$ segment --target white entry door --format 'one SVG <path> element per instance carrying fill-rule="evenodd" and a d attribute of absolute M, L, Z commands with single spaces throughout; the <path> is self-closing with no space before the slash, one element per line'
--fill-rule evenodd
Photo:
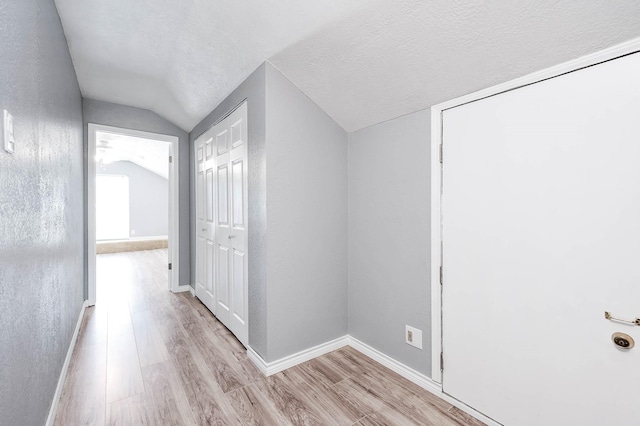
<path fill-rule="evenodd" d="M 197 237 L 196 248 L 196 296 L 215 314 L 214 250 L 215 244 L 214 237 L 215 233 L 214 210 L 215 199 L 214 182 L 215 165 L 214 146 L 214 139 L 211 135 L 212 131 L 208 131 L 196 140 L 196 168 L 197 172 L 196 183 L 196 233 Z"/>
<path fill-rule="evenodd" d="M 202 202 L 197 205 L 199 218 L 204 217 L 202 221 L 198 218 L 198 228 L 202 234 L 198 236 L 197 259 L 197 295 L 225 326 L 246 346 L 248 338 L 248 264 L 247 201 L 248 197 L 247 176 L 247 106 L 246 101 L 227 117 L 204 134 L 196 144 L 197 159 L 202 158 L 202 165 L 198 165 L 197 193 Z M 199 143 L 205 147 L 201 156 Z"/>
<path fill-rule="evenodd" d="M 635 54 L 443 111 L 443 190 L 442 194 L 443 282 L 443 391 L 505 425 L 640 425 L 640 347 L 621 349 L 612 342 L 612 332 L 627 332 L 640 345 L 640 326 L 605 319 L 605 311 L 624 319 L 640 318 L 640 54 Z"/>

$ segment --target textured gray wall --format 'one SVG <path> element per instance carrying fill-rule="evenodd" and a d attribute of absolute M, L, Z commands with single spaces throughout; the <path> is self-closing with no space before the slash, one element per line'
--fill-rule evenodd
<path fill-rule="evenodd" d="M 265 359 L 267 352 L 267 290 L 266 257 L 267 248 L 266 237 L 266 151 L 265 124 L 265 68 L 263 64 L 255 71 L 217 107 L 193 129 L 190 135 L 190 164 L 193 164 L 195 155 L 194 146 L 195 140 L 210 127 L 222 119 L 234 108 L 246 99 L 248 103 L 248 201 L 249 216 L 248 221 L 249 263 L 248 268 L 249 296 L 249 345 Z M 195 210 L 195 169 L 191 174 L 191 201 L 192 221 L 191 232 L 192 274 L 191 284 L 195 283 Z"/>
<path fill-rule="evenodd" d="M 349 134 L 349 334 L 426 375 L 431 375 L 430 261 L 430 112 L 424 110 Z M 423 330 L 423 351 L 408 345 L 404 340 L 405 324 Z"/>
<path fill-rule="evenodd" d="M 135 235 L 130 236 L 134 238 L 140 237 L 163 236 L 168 235 L 168 180 L 140 166 L 129 161 L 118 161 L 101 166 L 97 166 L 96 174 L 119 175 L 129 176 L 129 230 L 135 230 Z"/>
<path fill-rule="evenodd" d="M 85 159 L 87 154 L 88 138 L 88 123 L 98 124 L 174 136 L 179 137 L 179 225 L 180 239 L 179 243 L 180 271 L 179 285 L 186 285 L 191 283 L 190 276 L 191 272 L 190 249 L 190 154 L 188 133 L 153 112 L 147 110 L 105 102 L 87 99 L 83 99 Z M 87 173 L 85 163 L 85 174 Z"/>
<path fill-rule="evenodd" d="M 6 108 L 14 115 L 16 150 L 11 156 L 0 146 L 0 234 L 0 356 L 0 425 L 44 425 L 52 401 L 59 376 L 83 302 L 83 180 L 82 117 L 81 96 L 59 18 L 52 0 L 3 0 L 0 4 L 0 109 Z"/>
<path fill-rule="evenodd" d="M 267 63 L 266 75 L 267 183 L 268 287 L 268 354 L 265 360 L 269 362 L 345 335 L 347 330 L 347 133 L 278 71 Z"/>

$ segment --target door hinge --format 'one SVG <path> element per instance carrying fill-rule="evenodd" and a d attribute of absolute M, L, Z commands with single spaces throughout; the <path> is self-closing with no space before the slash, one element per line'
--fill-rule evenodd
<path fill-rule="evenodd" d="M 169 163 L 172 163 L 172 156 L 169 156 Z"/>
<path fill-rule="evenodd" d="M 442 165 L 443 162 L 443 144 L 440 144 L 439 147 L 439 160 Z"/>
<path fill-rule="evenodd" d="M 443 352 L 441 352 L 440 355 L 440 371 L 442 372 L 444 368 L 442 367 L 444 367 Z"/>
<path fill-rule="evenodd" d="M 440 284 L 443 285 L 443 268 L 444 267 L 440 266 Z"/>
<path fill-rule="evenodd" d="M 172 270 L 172 263 L 168 263 L 168 270 Z"/>

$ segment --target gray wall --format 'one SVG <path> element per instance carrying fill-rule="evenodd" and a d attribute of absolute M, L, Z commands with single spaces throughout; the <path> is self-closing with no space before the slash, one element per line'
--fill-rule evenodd
<path fill-rule="evenodd" d="M 225 116 L 244 99 L 248 100 L 249 196 L 249 345 L 268 362 L 345 335 L 347 331 L 347 133 L 271 65 L 263 64 L 191 132 L 191 162 L 195 155 L 193 144 L 198 136 Z M 194 177 L 192 172 L 192 212 L 195 212 Z M 195 227 L 192 226 L 192 252 L 195 253 Z"/>
<path fill-rule="evenodd" d="M 179 225 L 180 239 L 179 243 L 180 271 L 179 285 L 186 285 L 191 283 L 190 276 L 191 272 L 190 249 L 190 154 L 188 133 L 153 112 L 147 110 L 105 102 L 87 99 L 83 99 L 85 159 L 87 154 L 88 138 L 88 123 L 98 124 L 174 136 L 179 137 Z M 85 176 L 87 172 L 85 163 Z"/>
<path fill-rule="evenodd" d="M 222 119 L 245 99 L 248 103 L 248 198 L 249 218 L 248 222 L 249 262 L 248 269 L 249 295 L 249 345 L 265 359 L 267 352 L 267 285 L 266 262 L 267 245 L 266 240 L 266 149 L 265 126 L 265 67 L 263 64 L 255 71 L 216 108 L 190 132 L 190 164 L 194 164 L 195 155 L 194 144 L 195 140 L 210 127 Z M 195 169 L 191 174 L 191 231 L 192 275 L 191 284 L 195 283 L 195 222 Z"/>
<path fill-rule="evenodd" d="M 353 336 L 399 361 L 427 375 L 431 375 L 430 282 L 430 116 L 428 109 L 360 130 L 350 134 L 349 153 L 349 333 Z M 423 351 L 408 345 L 404 340 L 405 324 L 423 330 Z"/>
<path fill-rule="evenodd" d="M 14 116 L 16 144 L 15 154 L 9 155 L 0 147 L 0 317 L 0 422 L 4 425 L 41 425 L 45 423 L 61 370 L 83 302 L 83 183 L 82 112 L 80 92 L 58 15 L 52 0 L 3 0 L 0 6 L 0 109 L 7 108 Z"/>
<path fill-rule="evenodd" d="M 347 133 L 278 71 L 267 63 L 266 74 L 267 183 L 268 289 L 268 362 L 345 335 L 347 330 Z"/>
<path fill-rule="evenodd" d="M 140 166 L 129 161 L 118 161 L 96 167 L 96 174 L 119 175 L 129 176 L 129 230 L 135 230 L 135 235 L 130 236 L 134 238 L 158 236 L 168 236 L 168 180 Z"/>

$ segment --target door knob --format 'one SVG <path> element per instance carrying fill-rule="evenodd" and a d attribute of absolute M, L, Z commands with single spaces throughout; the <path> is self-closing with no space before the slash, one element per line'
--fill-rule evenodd
<path fill-rule="evenodd" d="M 630 349 L 634 347 L 635 343 L 632 337 L 624 333 L 618 332 L 617 332 L 612 335 L 612 340 L 615 344 L 621 348 L 626 349 Z"/>
<path fill-rule="evenodd" d="M 202 228 L 202 232 L 205 232 L 206 230 L 206 228 Z"/>
<path fill-rule="evenodd" d="M 228 239 L 231 239 L 235 237 L 236 236 L 230 235 L 229 234 Z"/>

